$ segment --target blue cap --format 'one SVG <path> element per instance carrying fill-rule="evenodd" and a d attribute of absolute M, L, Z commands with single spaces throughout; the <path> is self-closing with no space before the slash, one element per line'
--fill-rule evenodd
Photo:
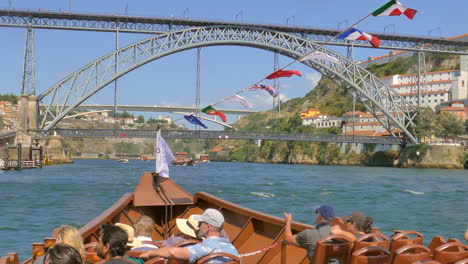
<path fill-rule="evenodd" d="M 320 213 L 321 216 L 328 221 L 332 221 L 335 216 L 335 210 L 330 206 L 326 205 L 323 205 L 319 206 L 315 206 L 314 209 L 316 212 Z"/>

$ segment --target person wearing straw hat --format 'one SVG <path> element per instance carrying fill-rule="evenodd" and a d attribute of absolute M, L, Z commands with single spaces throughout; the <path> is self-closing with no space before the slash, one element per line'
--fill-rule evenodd
<path fill-rule="evenodd" d="M 185 247 L 166 247 L 149 251 L 139 256 L 145 259 L 156 257 L 161 257 L 169 259 L 175 259 L 188 261 L 190 263 L 194 263 L 201 258 L 212 253 L 223 252 L 239 256 L 237 250 L 226 237 L 222 237 L 221 234 L 223 230 L 224 222 L 224 217 L 217 209 L 207 208 L 202 215 L 194 215 L 194 220 L 198 221 L 198 236 L 204 238 L 202 242 L 198 244 Z M 223 257 L 215 258 L 209 263 L 222 263 L 230 261 L 231 259 Z"/>
<path fill-rule="evenodd" d="M 119 227 L 125 231 L 127 233 L 128 237 L 127 247 L 131 248 L 140 246 L 142 243 L 135 235 L 134 228 L 126 224 L 120 223 L 116 223 L 115 226 Z"/>
<path fill-rule="evenodd" d="M 186 219 L 180 218 L 176 219 L 176 224 L 179 231 L 174 234 L 164 242 L 164 246 L 166 247 L 170 247 L 187 240 L 190 239 L 198 239 L 198 221 L 195 220 L 195 215 L 191 215 Z"/>

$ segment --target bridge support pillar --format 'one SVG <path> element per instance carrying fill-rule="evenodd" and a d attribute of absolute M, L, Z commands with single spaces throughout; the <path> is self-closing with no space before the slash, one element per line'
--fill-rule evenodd
<path fill-rule="evenodd" d="M 30 147 L 32 143 L 32 137 L 34 132 L 28 131 L 32 129 L 37 129 L 38 121 L 38 106 L 37 97 L 34 95 L 28 95 L 24 94 L 19 96 L 18 101 L 17 127 L 17 132 L 16 143 L 19 143 L 26 147 Z"/>
<path fill-rule="evenodd" d="M 64 148 L 63 147 L 62 141 L 63 137 L 55 135 L 50 135 L 46 141 L 46 145 L 44 149 L 44 155 L 47 160 L 49 164 L 45 164 L 45 165 L 54 164 L 69 163 L 73 163 L 73 161 L 68 157 L 66 152 Z"/>
<path fill-rule="evenodd" d="M 256 140 L 255 141 L 255 145 L 258 147 L 262 146 L 261 145 L 262 140 L 260 139 Z"/>

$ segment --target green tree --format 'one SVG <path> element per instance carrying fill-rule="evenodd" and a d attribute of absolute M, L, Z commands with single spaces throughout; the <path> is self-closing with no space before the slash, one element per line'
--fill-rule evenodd
<path fill-rule="evenodd" d="M 136 123 L 142 124 L 145 123 L 145 120 L 143 115 L 139 115 L 137 121 L 136 119 Z"/>
<path fill-rule="evenodd" d="M 441 112 L 443 113 L 439 114 L 437 120 L 441 129 L 437 131 L 439 136 L 446 138 L 449 137 L 454 137 L 460 135 L 464 133 L 464 125 L 462 121 L 456 116 L 450 113 L 445 112 Z"/>
<path fill-rule="evenodd" d="M 0 115 L 0 128 L 4 128 L 5 124 L 4 125 L 4 120 L 3 116 Z"/>
<path fill-rule="evenodd" d="M 17 96 L 13 94 L 6 94 L 4 95 L 0 94 L 0 101 L 8 101 L 12 103 L 13 104 L 17 104 L 18 102 Z"/>
<path fill-rule="evenodd" d="M 418 138 L 421 139 L 425 139 L 426 137 L 430 137 L 435 134 L 436 134 L 436 131 L 440 131 L 440 126 L 438 121 L 437 123 L 437 120 L 435 112 L 429 107 L 421 107 L 417 116 L 415 131 Z"/>
<path fill-rule="evenodd" d="M 159 119 L 155 119 L 151 117 L 147 120 L 147 122 L 145 123 L 150 124 L 157 124 L 168 123 L 168 121 L 166 120 L 161 119 L 157 120 Z"/>

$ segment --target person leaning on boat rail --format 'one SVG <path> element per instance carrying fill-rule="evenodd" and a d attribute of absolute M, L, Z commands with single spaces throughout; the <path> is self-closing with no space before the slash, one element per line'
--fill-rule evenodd
<path fill-rule="evenodd" d="M 212 253 L 223 252 L 238 256 L 239 256 L 236 248 L 231 244 L 227 238 L 221 236 L 222 230 L 223 232 L 224 219 L 223 215 L 217 210 L 210 208 L 205 210 L 202 215 L 194 215 L 194 219 L 198 222 L 198 226 L 199 230 L 198 235 L 204 239 L 201 243 L 185 247 L 166 247 L 149 251 L 142 254 L 140 257 L 146 259 L 148 258 L 159 257 L 189 261 L 189 263 L 194 263 L 199 259 Z M 231 260 L 228 258 L 220 257 L 212 260 L 208 263 L 223 263 Z"/>
<path fill-rule="evenodd" d="M 121 228 L 113 225 L 109 223 L 101 224 L 101 228 L 99 232 L 98 243 L 96 247 L 97 256 L 105 260 L 104 264 L 135 264 L 135 263 L 125 259 L 123 257 L 127 249 L 128 236 L 126 232 Z"/>
<path fill-rule="evenodd" d="M 75 228 L 71 226 L 67 225 L 62 225 L 59 229 L 56 239 L 55 244 L 65 244 L 71 246 L 77 250 L 80 255 L 82 259 L 85 259 L 85 252 L 82 237 L 79 231 Z M 41 256 L 34 261 L 34 264 L 43 264 L 44 256 Z"/>
<path fill-rule="evenodd" d="M 308 229 L 301 232 L 296 235 L 293 235 L 291 230 L 292 214 L 288 213 L 284 213 L 285 219 L 285 233 L 286 237 L 284 241 L 290 244 L 298 246 L 306 249 L 308 254 L 309 262 L 312 263 L 313 253 L 317 243 L 320 239 L 325 237 L 331 235 L 331 223 L 335 217 L 335 213 L 334 209 L 330 206 L 326 205 L 322 205 L 314 207 L 315 211 L 316 219 L 315 217 L 316 227 L 313 229 Z"/>
<path fill-rule="evenodd" d="M 343 216 L 342 219 L 345 223 L 346 226 L 344 230 L 338 225 L 333 226 L 331 229 L 331 235 L 342 235 L 346 237 L 351 241 L 355 240 L 359 237 L 365 234 L 371 233 L 372 229 L 373 219 L 365 215 L 361 212 L 353 212 L 351 215 Z"/>
<path fill-rule="evenodd" d="M 41 264 L 83 264 L 82 257 L 78 251 L 77 249 L 70 245 L 58 243 L 53 246 L 54 247 L 49 248 L 47 252 L 44 256 L 44 260 L 46 260 Z"/>

